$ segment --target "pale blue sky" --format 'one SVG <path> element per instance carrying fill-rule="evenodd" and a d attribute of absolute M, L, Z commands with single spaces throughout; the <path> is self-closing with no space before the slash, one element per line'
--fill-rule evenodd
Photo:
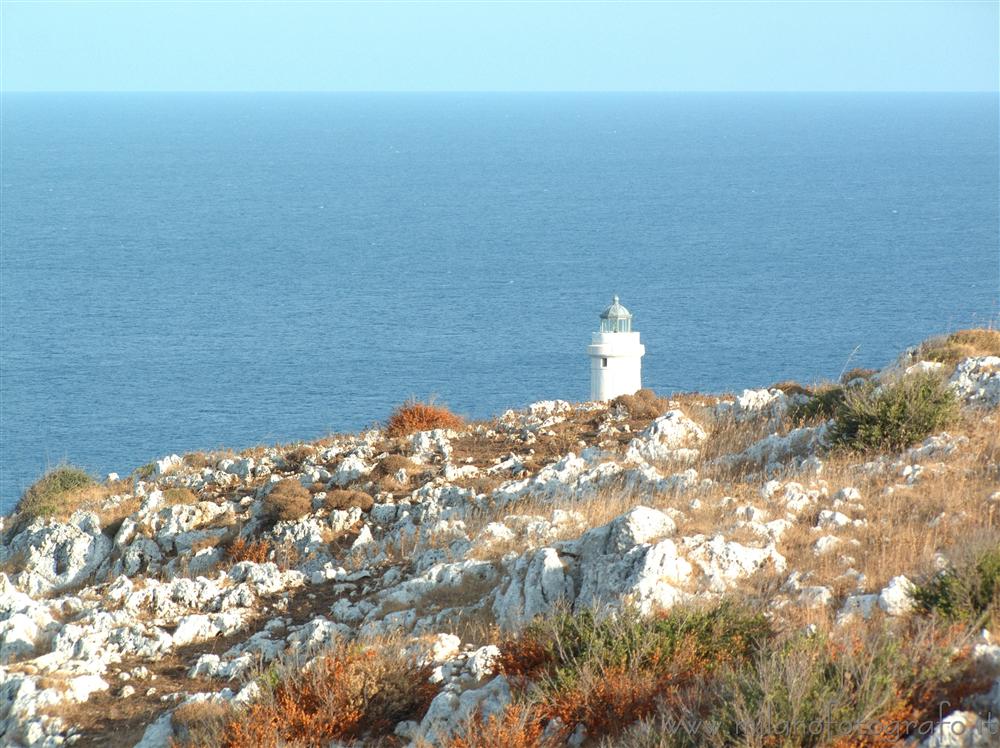
<path fill-rule="evenodd" d="M 998 90 L 998 1 L 974 2 L 681 2 L 614 3 L 552 2 L 365 2 L 59 2 L 2 0 L 2 90 L 310 90 L 415 91 L 660 90 Z"/>

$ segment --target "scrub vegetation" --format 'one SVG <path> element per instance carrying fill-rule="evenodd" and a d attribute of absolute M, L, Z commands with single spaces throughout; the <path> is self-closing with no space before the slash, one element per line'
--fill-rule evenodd
<path fill-rule="evenodd" d="M 396 409 L 391 415 L 386 425 L 385 431 L 386 437 L 393 438 L 407 436 L 417 432 L 435 429 L 460 429 L 464 423 L 463 419 L 453 413 L 445 406 L 431 402 L 425 403 L 414 400 L 410 400 Z"/>

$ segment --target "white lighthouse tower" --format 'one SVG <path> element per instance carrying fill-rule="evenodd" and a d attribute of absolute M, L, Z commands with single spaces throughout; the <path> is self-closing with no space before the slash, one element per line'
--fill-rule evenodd
<path fill-rule="evenodd" d="M 639 333 L 632 331 L 632 315 L 620 302 L 616 294 L 611 305 L 600 316 L 601 320 L 600 331 L 592 333 L 592 341 L 587 350 L 591 360 L 591 400 L 598 401 L 609 400 L 624 394 L 633 394 L 641 388 L 641 359 L 646 349 L 640 342 Z"/>

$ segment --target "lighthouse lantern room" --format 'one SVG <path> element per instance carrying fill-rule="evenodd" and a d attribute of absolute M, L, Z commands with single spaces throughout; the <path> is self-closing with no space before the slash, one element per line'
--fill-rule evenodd
<path fill-rule="evenodd" d="M 641 389 L 641 359 L 646 349 L 640 342 L 639 333 L 632 330 L 632 314 L 621 304 L 616 294 L 612 303 L 600 316 L 600 332 L 593 332 L 588 354 L 591 359 L 591 399 L 595 401 L 605 401 L 624 394 L 632 394 Z"/>

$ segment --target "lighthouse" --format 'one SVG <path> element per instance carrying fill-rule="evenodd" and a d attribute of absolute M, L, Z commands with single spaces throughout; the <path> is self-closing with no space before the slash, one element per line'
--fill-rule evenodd
<path fill-rule="evenodd" d="M 624 394 L 633 394 L 641 388 L 641 359 L 646 349 L 640 342 L 639 333 L 632 330 L 632 314 L 621 304 L 616 294 L 612 303 L 600 316 L 600 331 L 592 333 L 592 340 L 587 350 L 591 360 L 591 401 L 606 401 Z"/>

